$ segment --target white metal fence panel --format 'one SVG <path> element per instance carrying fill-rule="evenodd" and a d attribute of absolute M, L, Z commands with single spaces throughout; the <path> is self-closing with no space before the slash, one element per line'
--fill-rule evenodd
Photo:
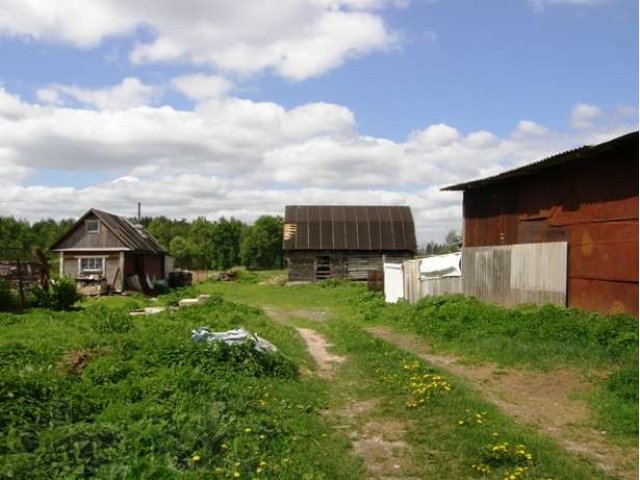
<path fill-rule="evenodd" d="M 405 299 L 404 284 L 403 264 L 396 264 L 384 263 L 384 285 L 385 301 L 388 303 L 395 303 L 400 299 Z"/>

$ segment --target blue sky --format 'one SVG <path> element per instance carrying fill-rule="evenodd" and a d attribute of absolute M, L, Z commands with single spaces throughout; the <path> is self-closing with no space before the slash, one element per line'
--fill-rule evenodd
<path fill-rule="evenodd" d="M 79 216 L 90 205 L 126 215 L 142 200 L 146 213 L 182 217 L 231 215 L 250 222 L 263 213 L 281 213 L 286 203 L 409 204 L 414 210 L 420 241 L 441 240 L 450 228 L 460 228 L 460 196 L 438 191 L 443 185 L 498 172 L 582 144 L 599 142 L 638 128 L 638 2 L 623 0 L 404 0 L 283 0 L 274 8 L 246 0 L 235 2 L 185 0 L 178 9 L 170 2 L 106 0 L 81 6 L 65 0 L 53 3 L 0 0 L 0 193 L 1 213 L 26 218 Z"/>

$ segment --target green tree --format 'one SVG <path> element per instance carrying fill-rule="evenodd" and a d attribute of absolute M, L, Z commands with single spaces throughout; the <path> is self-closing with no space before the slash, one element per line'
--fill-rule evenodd
<path fill-rule="evenodd" d="M 0 256 L 10 259 L 14 259 L 29 260 L 31 255 L 31 251 L 36 242 L 33 232 L 29 223 L 25 220 L 17 220 L 13 217 L 0 217 Z"/>
<path fill-rule="evenodd" d="M 457 233 L 456 229 L 451 229 L 448 233 L 445 239 L 445 245 L 451 249 L 451 251 L 455 251 L 459 248 L 462 241 L 461 235 Z"/>
<path fill-rule="evenodd" d="M 270 216 L 266 216 L 262 216 L 256 220 L 255 224 L 247 229 L 241 243 L 241 260 L 244 265 L 251 269 L 263 269 L 282 268 L 284 265 L 284 254 L 282 245 L 283 217 Z"/>
<path fill-rule="evenodd" d="M 215 225 L 204 217 L 197 217 L 191 224 L 188 231 L 188 241 L 191 251 L 192 263 L 192 267 L 198 269 L 206 269 L 214 267 L 215 249 Z"/>
<path fill-rule="evenodd" d="M 181 268 L 188 268 L 190 265 L 191 253 L 191 249 L 186 239 L 180 236 L 176 236 L 170 241 L 169 248 L 169 252 L 175 260 L 177 266 Z"/>
<path fill-rule="evenodd" d="M 241 237 L 246 227 L 242 222 L 233 218 L 227 219 L 223 217 L 214 225 L 213 232 L 213 268 L 220 269 L 226 269 L 240 264 L 240 249 Z"/>

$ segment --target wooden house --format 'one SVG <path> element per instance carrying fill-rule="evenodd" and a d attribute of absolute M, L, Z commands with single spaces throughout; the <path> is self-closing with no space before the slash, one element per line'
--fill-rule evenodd
<path fill-rule="evenodd" d="M 313 281 L 331 278 L 339 278 L 355 280 L 370 280 L 374 277 L 381 278 L 383 270 L 383 257 L 390 261 L 400 261 L 412 257 L 416 250 L 416 242 L 414 222 L 410 208 L 406 206 L 303 206 L 299 205 L 285 207 L 283 243 L 288 263 L 288 275 L 290 281 Z"/>
<path fill-rule="evenodd" d="M 566 242 L 568 247 L 566 285 L 567 305 L 607 313 L 624 312 L 638 316 L 638 132 L 633 132 L 600 144 L 578 148 L 490 177 L 447 187 L 442 190 L 463 191 L 463 257 L 465 248 L 557 242 Z"/>
<path fill-rule="evenodd" d="M 168 273 L 167 263 L 169 258 L 165 249 L 141 225 L 134 225 L 124 218 L 116 215 L 91 208 L 49 249 L 60 254 L 60 276 L 71 276 L 80 284 L 84 284 L 89 287 L 93 285 L 98 287 L 97 293 L 104 293 L 105 288 L 110 291 L 121 292 L 127 285 L 127 279 L 138 275 L 138 281 L 144 289 L 144 282 L 147 276 L 151 279 L 165 278 Z"/>

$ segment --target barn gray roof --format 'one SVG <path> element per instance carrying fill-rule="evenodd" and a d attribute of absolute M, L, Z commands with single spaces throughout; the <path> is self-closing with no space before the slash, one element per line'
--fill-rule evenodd
<path fill-rule="evenodd" d="M 406 206 L 318 206 L 293 205 L 285 207 L 284 250 L 345 250 L 368 251 L 416 251 L 416 242 L 414 222 L 410 208 Z"/>
<path fill-rule="evenodd" d="M 133 251 L 144 253 L 151 253 L 155 254 L 166 253 L 166 251 L 151 234 L 144 229 L 136 227 L 130 222 L 124 218 L 110 213 L 93 208 L 91 208 L 49 249 L 55 251 L 70 234 L 91 214 L 95 215 L 123 244 L 127 248 Z"/>

